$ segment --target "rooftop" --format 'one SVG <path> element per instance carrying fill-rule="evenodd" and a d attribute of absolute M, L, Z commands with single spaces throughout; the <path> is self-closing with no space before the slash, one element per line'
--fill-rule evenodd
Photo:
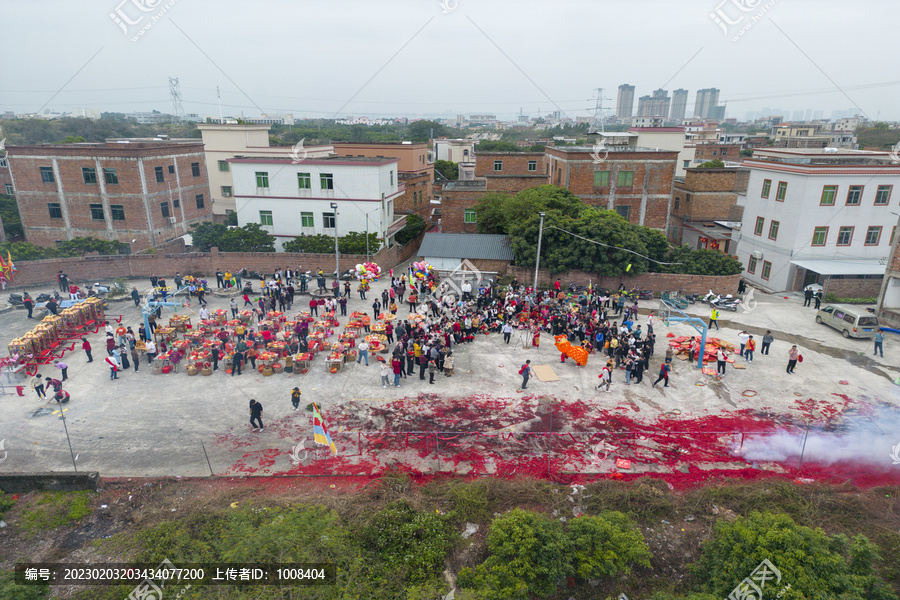
<path fill-rule="evenodd" d="M 398 158 L 384 157 L 344 156 L 333 155 L 313 158 L 307 158 L 300 162 L 314 165 L 337 164 L 382 165 L 400 162 Z M 238 157 L 227 159 L 227 162 L 244 163 L 285 164 L 300 164 L 290 154 L 289 156 L 265 157 L 254 157 L 250 158 Z"/>
<path fill-rule="evenodd" d="M 821 275 L 884 275 L 887 266 L 879 259 L 869 260 L 849 260 L 827 259 L 797 259 L 790 262 L 796 266 L 810 270 Z"/>
<path fill-rule="evenodd" d="M 466 234 L 426 233 L 418 252 L 419 256 L 427 258 L 448 258 L 494 260 L 514 260 L 514 255 L 509 245 L 509 239 L 507 235 L 484 234 Z"/>
<path fill-rule="evenodd" d="M 464 189 L 486 189 L 487 179 L 477 179 L 475 180 L 454 180 L 443 184 L 443 190 Z"/>

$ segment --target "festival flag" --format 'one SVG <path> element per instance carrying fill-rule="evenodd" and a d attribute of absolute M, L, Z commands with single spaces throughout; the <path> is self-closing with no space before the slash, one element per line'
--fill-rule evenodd
<path fill-rule="evenodd" d="M 7 269 L 7 267 L 2 258 L 2 255 L 0 255 L 0 271 L 4 274 L 6 273 Z"/>
<path fill-rule="evenodd" d="M 314 439 L 315 443 L 323 445 L 329 446 L 334 454 L 337 455 L 337 449 L 328 432 L 325 425 L 324 420 L 317 406 L 313 403 L 314 422 L 313 427 Z"/>
<path fill-rule="evenodd" d="M 14 264 L 11 258 L 9 251 L 8 252 L 7 263 L 5 269 L 8 269 L 10 271 L 8 275 L 9 280 L 12 281 L 14 277 L 17 272 L 17 269 Z"/>

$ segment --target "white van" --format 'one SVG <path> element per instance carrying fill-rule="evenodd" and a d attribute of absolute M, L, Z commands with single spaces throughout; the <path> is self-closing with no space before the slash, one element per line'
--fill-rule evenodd
<path fill-rule="evenodd" d="M 830 305 L 822 308 L 817 312 L 816 323 L 824 323 L 842 332 L 844 338 L 874 338 L 879 328 L 878 318 L 864 309 L 841 305 Z"/>

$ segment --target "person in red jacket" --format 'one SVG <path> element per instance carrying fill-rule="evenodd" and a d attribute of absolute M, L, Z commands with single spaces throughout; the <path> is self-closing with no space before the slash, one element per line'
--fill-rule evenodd
<path fill-rule="evenodd" d="M 391 362 L 394 378 L 394 386 L 399 388 L 399 384 L 401 372 L 401 362 L 399 358 L 395 355 Z"/>
<path fill-rule="evenodd" d="M 82 347 L 88 359 L 87 362 L 90 363 L 93 361 L 92 356 L 92 345 L 88 342 L 87 338 L 82 338 Z"/>

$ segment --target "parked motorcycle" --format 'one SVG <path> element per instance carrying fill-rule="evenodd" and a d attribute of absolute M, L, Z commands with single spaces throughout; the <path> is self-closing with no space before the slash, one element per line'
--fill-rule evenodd
<path fill-rule="evenodd" d="M 724 310 L 728 310 L 736 312 L 738 307 L 743 301 L 739 298 L 728 301 L 723 301 L 715 305 L 717 309 Z"/>
<path fill-rule="evenodd" d="M 24 298 L 22 294 L 11 293 L 9 296 L 8 301 L 11 304 L 15 306 L 22 306 Z"/>

